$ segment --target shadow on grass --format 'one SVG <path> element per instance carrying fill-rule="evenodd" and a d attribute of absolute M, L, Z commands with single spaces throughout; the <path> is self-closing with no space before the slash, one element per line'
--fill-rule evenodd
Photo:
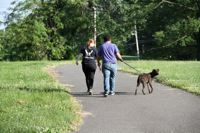
<path fill-rule="evenodd" d="M 60 89 L 50 88 L 38 89 L 34 88 L 33 90 L 33 88 L 25 87 L 20 87 L 16 89 L 21 90 L 23 90 L 31 92 L 48 92 L 46 93 L 53 92 L 64 92 L 70 94 L 69 91 L 68 91 L 64 89 Z"/>
<path fill-rule="evenodd" d="M 45 92 L 49 93 L 54 92 L 64 92 L 75 97 L 93 97 L 100 98 L 104 97 L 103 92 L 97 93 L 93 93 L 93 95 L 90 95 L 86 92 L 70 92 L 67 90 L 63 89 L 47 88 L 40 89 L 27 87 L 25 86 L 26 87 L 21 87 L 15 88 L 15 90 L 19 90 L 33 92 Z M 115 92 L 115 95 L 135 95 L 134 92 L 121 92 L 117 91 L 119 92 Z M 10 88 L 5 87 L 7 88 L 0 88 L 2 90 L 14 90 Z"/>
<path fill-rule="evenodd" d="M 57 88 L 44 88 L 40 89 L 36 88 L 31 88 L 26 86 L 24 87 L 13 87 L 15 88 L 9 87 L 0 87 L 0 90 L 19 90 L 33 92 L 48 92 L 46 93 L 53 92 L 64 92 L 70 94 L 70 92 L 68 90 L 60 88 L 56 89 Z"/>

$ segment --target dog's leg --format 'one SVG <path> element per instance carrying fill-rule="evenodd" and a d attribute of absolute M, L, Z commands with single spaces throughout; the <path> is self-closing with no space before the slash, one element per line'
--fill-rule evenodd
<path fill-rule="evenodd" d="M 149 84 L 151 88 L 151 94 L 153 92 L 153 88 L 151 82 Z"/>
<path fill-rule="evenodd" d="M 137 95 L 137 90 L 140 84 L 139 79 L 138 77 L 137 81 L 137 85 L 135 91 L 135 95 Z"/>
<path fill-rule="evenodd" d="M 149 90 L 149 85 L 151 84 L 147 83 L 147 86 L 149 94 L 151 93 L 150 88 Z"/>
<path fill-rule="evenodd" d="M 145 95 L 144 91 L 145 85 L 145 84 L 146 83 L 142 82 L 143 87 L 142 90 L 143 94 Z"/>
<path fill-rule="evenodd" d="M 141 83 L 138 83 L 135 90 L 135 95 L 137 95 L 137 90 L 140 84 Z"/>
<path fill-rule="evenodd" d="M 135 91 L 135 95 L 137 95 L 137 88 L 139 87 L 136 87 Z"/>

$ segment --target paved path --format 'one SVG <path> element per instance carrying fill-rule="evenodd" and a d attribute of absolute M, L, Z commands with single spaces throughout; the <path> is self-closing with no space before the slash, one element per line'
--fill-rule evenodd
<path fill-rule="evenodd" d="M 153 94 L 143 96 L 140 89 L 138 90 L 138 94 L 136 97 L 133 93 L 136 85 L 136 76 L 124 73 L 118 72 L 117 79 L 116 90 L 117 92 L 115 96 L 111 96 L 104 98 L 101 93 L 103 91 L 102 78 L 102 74 L 98 69 L 95 77 L 94 92 L 94 96 L 89 96 L 85 94 L 86 88 L 85 81 L 81 66 L 69 65 L 61 65 L 56 68 L 56 70 L 60 76 L 58 78 L 60 82 L 64 84 L 72 85 L 75 87 L 71 87 L 71 94 L 77 98 L 83 106 L 83 111 L 88 112 L 84 114 L 89 114 L 84 118 L 84 122 L 80 129 L 77 133 L 200 133 L 200 97 L 186 92 L 168 87 L 154 82 L 154 90 Z"/>

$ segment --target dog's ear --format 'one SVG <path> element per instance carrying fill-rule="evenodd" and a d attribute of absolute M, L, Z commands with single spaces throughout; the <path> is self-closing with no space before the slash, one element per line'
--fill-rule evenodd
<path fill-rule="evenodd" d="M 153 69 L 152 72 L 159 72 L 159 69 Z"/>

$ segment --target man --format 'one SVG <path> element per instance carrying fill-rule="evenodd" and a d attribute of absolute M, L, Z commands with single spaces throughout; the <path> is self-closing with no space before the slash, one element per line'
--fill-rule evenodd
<path fill-rule="evenodd" d="M 101 67 L 100 59 L 102 59 L 102 69 L 104 80 L 103 79 L 104 87 L 104 95 L 106 98 L 109 94 L 111 95 L 115 95 L 115 80 L 117 69 L 117 57 L 120 61 L 124 61 L 123 60 L 120 54 L 117 46 L 116 45 L 116 44 L 111 43 L 111 38 L 109 36 L 105 36 L 104 39 L 104 43 L 99 47 L 98 56 L 98 60 L 97 58 L 99 68 L 101 68 L 100 65 Z"/>

